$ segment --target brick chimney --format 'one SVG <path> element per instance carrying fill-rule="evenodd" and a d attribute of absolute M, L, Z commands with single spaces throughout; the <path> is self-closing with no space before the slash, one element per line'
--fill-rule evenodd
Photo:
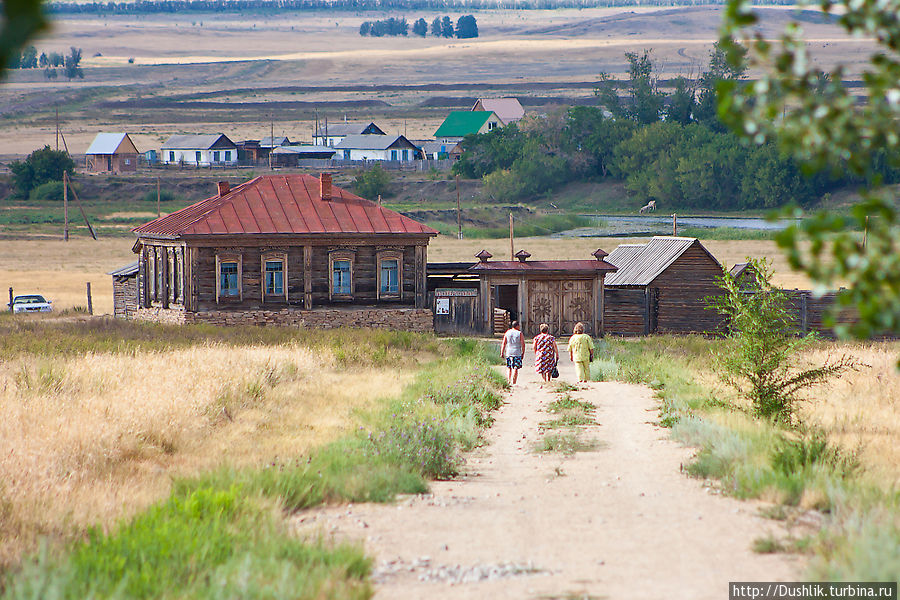
<path fill-rule="evenodd" d="M 320 196 L 323 201 L 330 201 L 332 198 L 332 175 L 329 173 L 320 173 Z"/>
<path fill-rule="evenodd" d="M 217 184 L 218 190 L 218 194 L 220 197 L 225 195 L 230 192 L 230 183 L 226 181 L 219 181 Z"/>

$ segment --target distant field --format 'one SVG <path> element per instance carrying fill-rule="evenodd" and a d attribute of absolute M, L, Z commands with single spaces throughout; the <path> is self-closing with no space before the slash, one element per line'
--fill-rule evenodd
<path fill-rule="evenodd" d="M 370 38 L 357 35 L 360 22 L 389 14 L 350 13 L 155 15 L 58 19 L 51 34 L 36 44 L 40 51 L 66 52 L 70 46 L 83 48 L 85 80 L 47 82 L 40 69 L 13 72 L 0 88 L 0 155 L 23 155 L 44 144 L 55 145 L 55 109 L 58 105 L 70 153 L 82 154 L 97 131 L 124 130 L 135 133 L 139 149 L 156 148 L 171 132 L 223 132 L 237 140 L 268 135 L 274 120 L 276 133 L 309 142 L 317 110 L 321 119 L 375 119 L 389 130 L 415 138 L 430 138 L 448 110 L 468 107 L 480 96 L 515 95 L 531 112 L 554 104 L 595 103 L 592 87 L 600 71 L 622 74 L 626 67 L 624 52 L 652 48 L 662 80 L 681 75 L 697 75 L 706 62 L 721 20 L 720 7 L 689 7 L 528 11 L 475 11 L 481 36 L 470 41 L 433 38 Z M 813 56 L 824 65 L 848 60 L 848 78 L 857 78 L 865 40 L 852 40 L 816 13 L 800 13 Z M 794 12 L 772 8 L 764 9 L 762 34 L 774 37 Z M 421 15 L 430 21 L 436 14 L 403 14 L 410 22 Z"/>

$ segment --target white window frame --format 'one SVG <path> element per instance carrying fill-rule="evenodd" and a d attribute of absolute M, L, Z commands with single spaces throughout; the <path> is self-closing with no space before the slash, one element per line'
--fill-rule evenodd
<path fill-rule="evenodd" d="M 376 285 L 377 297 L 379 300 L 384 299 L 402 299 L 403 287 L 403 252 L 397 250 L 377 251 L 376 258 Z M 397 260 L 397 292 L 382 292 L 382 263 L 388 260 Z"/>
<path fill-rule="evenodd" d="M 226 150 L 225 152 L 224 150 L 224 162 L 231 162 L 231 152 L 230 150 Z"/>
<path fill-rule="evenodd" d="M 242 256 L 236 253 L 216 253 L 216 284 L 216 303 L 227 302 L 243 301 Z M 237 262 L 237 279 L 238 293 L 235 295 L 230 294 L 226 295 L 222 293 L 221 284 L 221 267 L 223 263 L 234 263 Z"/>
<path fill-rule="evenodd" d="M 328 274 L 329 296 L 329 300 L 352 300 L 355 294 L 355 276 L 354 272 L 355 254 L 353 251 L 339 250 L 329 252 L 329 267 Z M 334 263 L 337 261 L 349 261 L 350 279 L 350 293 L 336 293 L 334 289 Z"/>
<path fill-rule="evenodd" d="M 220 151 L 213 151 L 213 157 L 212 162 L 216 163 L 221 162 L 220 159 L 220 155 L 221 157 Z"/>
<path fill-rule="evenodd" d="M 288 302 L 288 266 L 287 253 L 283 252 L 266 252 L 261 255 L 260 275 L 261 289 L 261 295 L 263 302 L 270 301 L 270 302 L 281 301 Z M 282 266 L 282 284 L 283 290 L 281 294 L 268 294 L 266 288 L 266 263 L 276 261 L 281 262 Z"/>

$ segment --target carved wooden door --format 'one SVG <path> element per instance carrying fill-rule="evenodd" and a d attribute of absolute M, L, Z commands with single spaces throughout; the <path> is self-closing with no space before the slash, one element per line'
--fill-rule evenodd
<path fill-rule="evenodd" d="M 552 281 L 529 281 L 528 286 L 528 302 L 529 328 L 528 335 L 536 335 L 539 331 L 540 323 L 547 323 L 550 327 L 550 333 L 557 336 L 561 327 L 561 297 L 560 280 Z"/>
<path fill-rule="evenodd" d="M 561 334 L 569 335 L 573 333 L 575 323 L 582 322 L 585 328 L 585 333 L 593 334 L 594 311 L 593 280 L 567 280 L 562 282 L 561 290 L 562 295 L 561 302 L 562 309 Z"/>

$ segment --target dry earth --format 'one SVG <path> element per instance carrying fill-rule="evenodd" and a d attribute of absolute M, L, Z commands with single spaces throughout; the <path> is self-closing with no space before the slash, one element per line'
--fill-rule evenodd
<path fill-rule="evenodd" d="M 533 446 L 542 436 L 539 423 L 551 417 L 543 410 L 556 396 L 549 388 L 541 388 L 528 359 L 521 378 L 487 435 L 487 446 L 469 456 L 464 475 L 458 480 L 433 483 L 431 494 L 402 499 L 394 505 L 354 505 L 307 511 L 294 519 L 298 533 L 361 541 L 375 558 L 376 598 L 392 599 L 445 598 L 574 598 L 719 600 L 728 596 L 728 581 L 796 580 L 801 565 L 792 557 L 753 554 L 750 544 L 778 526 L 756 515 L 759 505 L 719 496 L 699 482 L 680 474 L 680 466 L 693 452 L 676 444 L 655 423 L 655 403 L 649 388 L 621 383 L 589 383 L 572 396 L 595 403 L 597 425 L 585 428 L 581 436 L 598 440 L 598 449 L 570 456 L 534 453 Z M 563 358 L 560 378 L 574 381 L 572 364 Z"/>

